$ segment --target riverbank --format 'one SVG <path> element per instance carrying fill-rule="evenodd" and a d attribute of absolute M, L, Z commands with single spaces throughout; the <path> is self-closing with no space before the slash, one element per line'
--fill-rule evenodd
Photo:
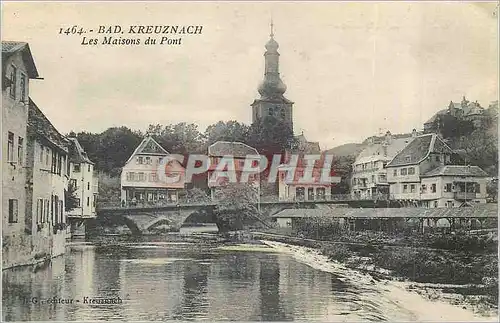
<path fill-rule="evenodd" d="M 436 290 L 432 297 L 425 296 L 425 291 L 429 289 L 410 282 L 398 281 L 373 277 L 369 272 L 362 272 L 349 268 L 340 262 L 335 261 L 324 255 L 318 249 L 309 247 L 293 245 L 281 242 L 262 240 L 263 243 L 281 252 L 287 253 L 297 260 L 319 270 L 334 273 L 345 279 L 360 285 L 376 285 L 382 292 L 383 296 L 387 301 L 388 308 L 399 309 L 392 312 L 403 313 L 389 319 L 403 321 L 453 321 L 457 322 L 486 321 L 498 321 L 496 311 L 492 309 L 488 311 L 484 309 L 480 310 L 474 307 L 470 304 L 451 304 Z"/>

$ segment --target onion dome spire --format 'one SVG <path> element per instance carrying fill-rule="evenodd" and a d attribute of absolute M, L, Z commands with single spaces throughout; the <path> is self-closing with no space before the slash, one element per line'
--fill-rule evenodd
<path fill-rule="evenodd" d="M 270 98 L 281 97 L 285 93 L 286 89 L 286 85 L 282 81 L 279 75 L 279 55 L 278 51 L 279 45 L 274 38 L 274 25 L 271 19 L 270 30 L 270 40 L 265 44 L 266 51 L 264 55 L 265 57 L 265 76 L 264 80 L 259 87 L 258 90 L 262 97 Z"/>

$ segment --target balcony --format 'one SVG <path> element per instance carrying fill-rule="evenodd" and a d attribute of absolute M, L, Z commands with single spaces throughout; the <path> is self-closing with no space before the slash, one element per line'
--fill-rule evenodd
<path fill-rule="evenodd" d="M 475 192 L 455 192 L 454 194 L 454 198 L 457 200 L 470 200 L 475 199 L 477 195 L 476 194 Z"/>

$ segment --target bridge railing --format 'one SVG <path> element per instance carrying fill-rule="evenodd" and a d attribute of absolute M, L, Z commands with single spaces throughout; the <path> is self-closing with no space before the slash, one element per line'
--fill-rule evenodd
<path fill-rule="evenodd" d="M 282 203 L 295 202 L 299 203 L 304 202 L 320 202 L 324 201 L 326 202 L 330 201 L 334 202 L 351 201 L 355 200 L 359 201 L 368 200 L 388 200 L 390 196 L 384 195 L 379 195 L 369 198 L 357 196 L 349 194 L 335 194 L 331 195 L 316 195 L 310 198 L 309 196 L 303 197 L 283 198 L 275 195 L 267 196 L 260 196 L 260 203 Z M 202 205 L 211 204 L 216 201 L 212 201 L 208 196 L 205 198 L 180 198 L 176 201 L 161 200 L 153 201 L 123 202 L 102 202 L 97 204 L 97 208 L 131 208 L 154 207 L 186 205 Z"/>

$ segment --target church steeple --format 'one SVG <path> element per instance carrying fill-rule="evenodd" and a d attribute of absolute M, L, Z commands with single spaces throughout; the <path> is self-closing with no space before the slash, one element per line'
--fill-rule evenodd
<path fill-rule="evenodd" d="M 271 26 L 270 40 L 265 44 L 266 52 L 264 53 L 265 61 L 265 67 L 264 80 L 259 87 L 258 91 L 263 98 L 273 98 L 282 97 L 286 90 L 286 86 L 281 79 L 279 75 L 279 58 L 280 54 L 278 52 L 279 45 L 274 38 L 274 25 L 271 20 L 270 28 Z"/>
<path fill-rule="evenodd" d="M 257 87 L 260 94 L 260 98 L 255 100 L 252 104 L 252 119 L 254 123 L 267 117 L 273 117 L 287 123 L 293 131 L 293 117 L 292 110 L 293 102 L 284 97 L 287 87 L 280 78 L 279 69 L 279 55 L 278 50 L 279 46 L 278 42 L 274 39 L 275 35 L 274 24 L 271 19 L 270 28 L 270 38 L 265 46 L 266 50 L 264 54 L 265 60 L 264 81 Z"/>

